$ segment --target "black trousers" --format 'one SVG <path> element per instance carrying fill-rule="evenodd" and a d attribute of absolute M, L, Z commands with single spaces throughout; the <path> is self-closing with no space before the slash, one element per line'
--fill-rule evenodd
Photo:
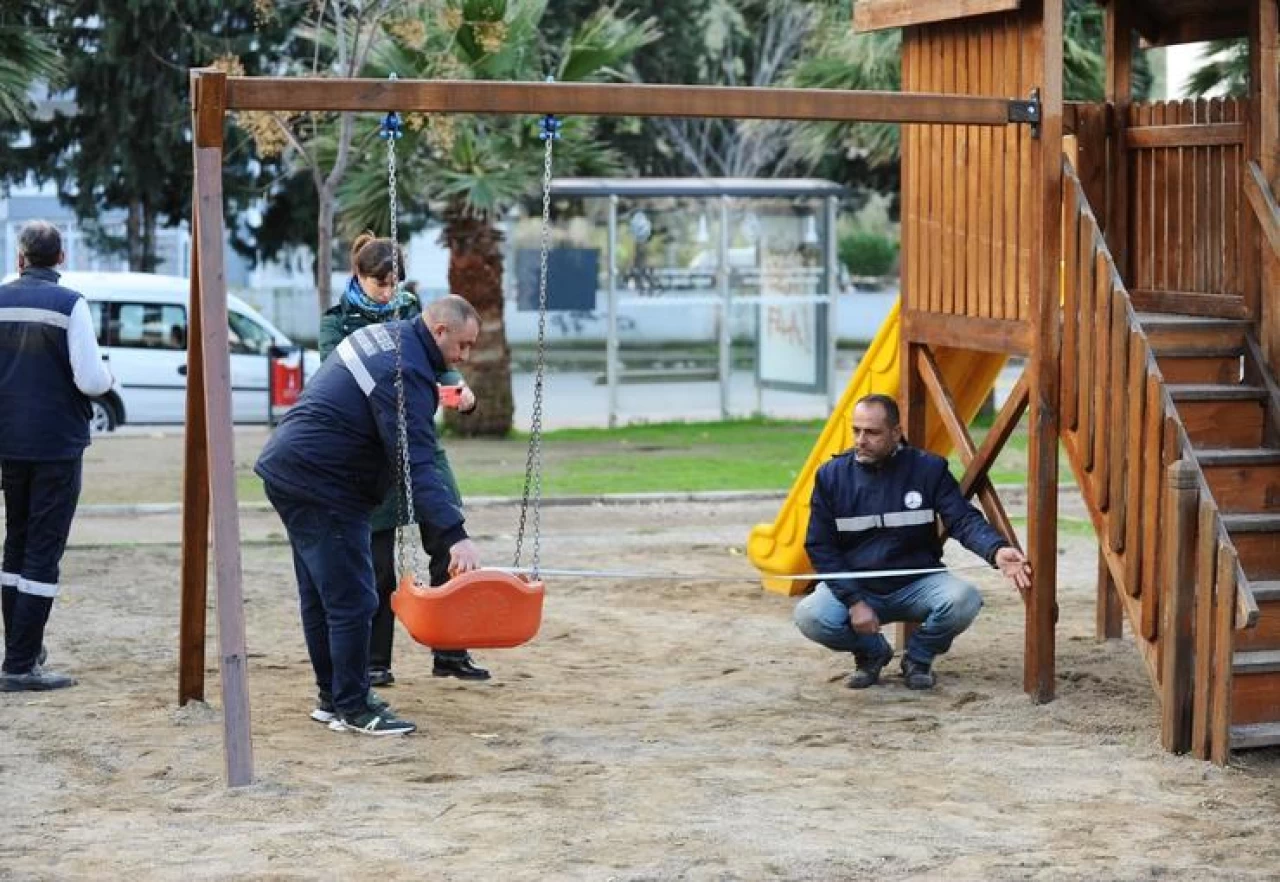
<path fill-rule="evenodd" d="M 372 622 L 370 649 L 370 667 L 376 669 L 390 669 L 396 619 L 390 605 L 390 598 L 398 583 L 395 556 L 395 529 L 372 532 L 371 543 L 375 578 L 378 593 L 379 605 Z M 429 558 L 428 572 L 431 586 L 444 585 L 449 579 L 450 548 L 440 540 L 440 535 L 427 524 L 419 524 L 422 545 Z M 460 654 L 440 650 L 437 655 L 446 656 Z"/>
<path fill-rule="evenodd" d="M 0 458 L 0 481 L 6 508 L 3 561 L 0 565 L 0 583 L 3 587 L 3 613 L 5 629 L 5 658 L 3 669 L 9 673 L 24 673 L 32 669 L 42 645 L 45 626 L 59 587 L 60 566 L 81 490 L 82 458 L 69 460 L 38 462 Z"/>

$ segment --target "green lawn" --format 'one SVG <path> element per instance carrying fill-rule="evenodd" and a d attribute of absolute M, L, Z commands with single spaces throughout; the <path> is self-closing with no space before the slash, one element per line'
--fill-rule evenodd
<path fill-rule="evenodd" d="M 573 429 L 550 432 L 543 439 L 543 496 L 734 490 L 785 490 L 790 487 L 824 425 L 819 421 L 775 421 L 762 419 L 724 422 L 651 424 L 614 429 Z M 519 496 L 523 485 L 528 441 L 524 435 L 499 440 L 447 437 L 444 442 L 464 496 Z M 1027 436 L 1021 429 L 1014 433 L 991 473 L 996 484 L 1025 483 Z M 262 500 L 260 481 L 242 467 L 239 488 L 241 500 Z M 978 423 L 972 430 L 979 445 L 987 427 Z M 953 473 L 961 475 L 959 456 L 951 455 Z M 1072 480 L 1064 459 L 1062 482 Z"/>

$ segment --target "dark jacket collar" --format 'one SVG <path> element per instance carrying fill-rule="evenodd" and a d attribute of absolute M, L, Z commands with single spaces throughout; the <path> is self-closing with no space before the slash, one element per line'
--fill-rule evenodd
<path fill-rule="evenodd" d="M 412 322 L 415 331 L 422 340 L 430 364 L 437 375 L 450 369 L 438 345 L 421 317 L 408 320 Z"/>
<path fill-rule="evenodd" d="M 56 285 L 60 279 L 60 275 L 54 268 L 38 267 L 26 267 L 19 276 L 22 278 L 30 278 L 48 282 Z"/>

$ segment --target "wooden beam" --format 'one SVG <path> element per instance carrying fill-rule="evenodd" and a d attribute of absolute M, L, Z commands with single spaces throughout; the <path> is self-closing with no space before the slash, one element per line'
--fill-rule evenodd
<path fill-rule="evenodd" d="M 966 464 L 966 470 L 960 481 L 962 493 L 967 497 L 971 495 L 979 478 L 985 476 L 1021 420 L 1029 404 L 1028 376 L 1025 370 L 1019 377 L 1009 396 L 970 463 Z M 1020 547 L 1016 534 L 1006 537 Z"/>
<path fill-rule="evenodd" d="M 998 126 L 1008 125 L 1009 101 L 1003 98 L 905 92 L 669 85 L 577 83 L 525 83 L 477 81 L 229 77 L 226 110 L 398 112 L 594 116 L 613 116 L 937 123 Z"/>
<path fill-rule="evenodd" d="M 231 399 L 229 331 L 223 253 L 222 140 L 225 78 L 219 73 L 198 70 L 194 75 L 197 119 L 194 144 L 197 247 L 198 263 L 195 268 L 201 297 L 202 366 L 213 527 L 219 645 L 223 703 L 225 768 L 229 786 L 243 786 L 252 782 L 253 766 L 247 679 L 247 659 Z"/>
<path fill-rule="evenodd" d="M 1129 196 L 1128 155 L 1124 135 L 1132 98 L 1133 39 L 1132 2 L 1108 3 L 1105 12 L 1105 97 L 1111 109 L 1109 152 L 1110 177 L 1107 202 L 1094 208 L 1105 220 L 1105 236 L 1107 245 L 1122 279 L 1129 279 L 1127 256 Z"/>
<path fill-rule="evenodd" d="M 183 705 L 192 700 L 204 700 L 209 519 L 209 491 L 208 454 L 204 406 L 203 339 L 200 317 L 202 298 L 198 272 L 191 272 L 188 311 L 187 357 L 187 383 L 185 403 L 180 615 L 179 646 L 179 704 Z M 193 192 L 192 265 L 199 266 L 201 258 L 199 242 L 198 213 L 199 190 Z"/>
<path fill-rule="evenodd" d="M 1258 163 L 1250 160 L 1247 167 L 1247 173 L 1245 177 L 1245 189 L 1248 200 L 1253 208 L 1256 219 L 1266 240 L 1269 244 L 1274 258 L 1280 258 L 1280 207 Z"/>
<path fill-rule="evenodd" d="M 1184 147 L 1203 147 L 1244 144 L 1246 136 L 1246 124 L 1241 122 L 1222 122 L 1207 124 L 1171 124 L 1127 127 L 1124 134 L 1125 144 L 1130 149 L 1164 149 Z"/>
<path fill-rule="evenodd" d="M 1031 350 L 1033 340 L 1032 325 L 1027 322 L 945 314 L 912 309 L 903 311 L 903 335 L 913 341 L 932 345 L 997 353 L 1027 355 Z"/>
<path fill-rule="evenodd" d="M 854 5 L 854 30 L 860 32 L 866 32 L 946 21 L 972 16 L 1017 10 L 1021 0 L 914 0 L 858 0 Z"/>
<path fill-rule="evenodd" d="M 1257 83 L 1256 96 L 1251 93 L 1252 121 L 1257 129 L 1257 161 L 1261 172 L 1262 182 L 1274 184 L 1280 177 L 1280 5 L 1274 0 L 1259 0 L 1252 14 L 1257 18 L 1249 30 L 1257 35 L 1251 51 L 1251 81 Z M 1280 247 L 1276 243 L 1274 190 L 1267 186 L 1266 191 L 1274 195 L 1271 201 L 1273 224 L 1267 235 L 1271 242 L 1271 253 L 1261 260 L 1260 301 L 1252 301 L 1258 308 L 1256 314 L 1260 319 L 1260 337 L 1273 375 L 1280 375 L 1280 292 Z"/>
<path fill-rule="evenodd" d="M 1151 48 L 1244 37 L 1248 32 L 1248 20 L 1244 14 L 1216 14 L 1212 15 L 1183 16 L 1174 21 L 1157 27 L 1155 31 L 1146 41 L 1146 45 Z"/>
<path fill-rule="evenodd" d="M 1055 688 L 1055 633 L 1057 570 L 1059 396 L 1061 349 L 1060 302 L 1060 271 L 1062 216 L 1063 4 L 1054 0 L 1026 0 L 1025 11 L 1033 25 L 1024 52 L 1032 68 L 1032 80 L 1041 82 L 1042 118 L 1040 137 L 1032 145 L 1033 212 L 1030 217 L 1031 260 L 1029 265 L 1032 315 L 1035 327 L 1035 340 L 1030 369 L 1030 427 L 1028 457 L 1028 544 L 1033 577 L 1026 613 L 1024 688 L 1037 703 L 1052 700 Z"/>
<path fill-rule="evenodd" d="M 1195 464 L 1185 459 L 1180 459 L 1169 467 L 1166 477 L 1166 511 L 1170 517 L 1163 544 L 1165 596 L 1162 600 L 1160 638 L 1163 649 L 1161 678 L 1162 710 L 1161 742 L 1166 751 L 1182 753 L 1191 748 L 1192 674 L 1193 649 L 1192 640 L 1192 618 L 1195 606 L 1197 545 L 1196 541 L 1199 501 L 1199 470 Z"/>
<path fill-rule="evenodd" d="M 917 366 L 917 353 L 923 348 L 903 335 L 900 344 L 900 408 L 907 441 L 922 447 L 927 434 L 927 393 Z M 911 635 L 917 627 L 915 623 L 901 622 L 896 629 L 896 646 L 903 651 Z"/>

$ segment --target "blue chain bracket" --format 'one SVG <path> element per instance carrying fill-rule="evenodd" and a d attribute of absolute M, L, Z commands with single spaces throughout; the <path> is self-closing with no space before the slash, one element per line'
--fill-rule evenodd
<path fill-rule="evenodd" d="M 403 135 L 402 121 L 398 113 L 393 111 L 386 114 L 380 126 L 379 135 L 383 140 L 400 139 Z"/>
<path fill-rule="evenodd" d="M 385 140 L 399 140 L 403 135 L 403 127 L 402 120 L 397 112 L 393 111 L 387 113 L 380 124 L 379 137 Z M 397 79 L 397 75 L 394 72 L 389 74 L 388 79 L 393 81 Z"/>
<path fill-rule="evenodd" d="M 554 141 L 561 139 L 561 129 L 563 122 L 555 116 L 551 114 L 547 114 L 541 118 L 539 136 L 540 140 L 545 141 L 551 140 Z M 555 82 L 554 76 L 547 76 L 545 81 L 549 83 Z"/>

